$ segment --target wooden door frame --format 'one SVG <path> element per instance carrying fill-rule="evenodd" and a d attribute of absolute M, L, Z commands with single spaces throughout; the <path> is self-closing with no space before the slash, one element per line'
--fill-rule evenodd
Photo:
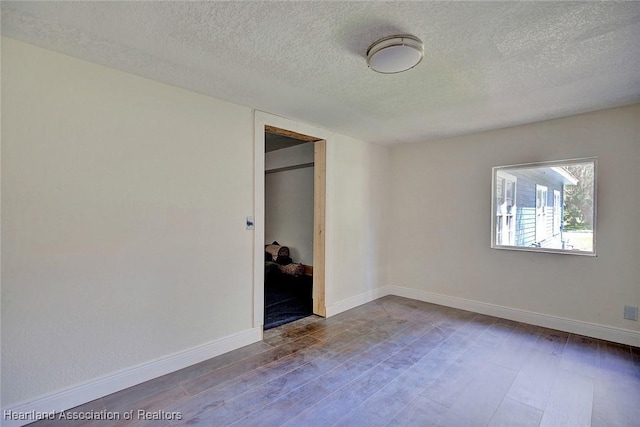
<path fill-rule="evenodd" d="M 313 247 L 313 284 L 312 288 L 313 308 L 313 313 L 326 318 L 325 291 L 325 225 L 326 203 L 326 140 L 319 140 L 314 142 L 314 224 Z"/>
<path fill-rule="evenodd" d="M 314 143 L 314 227 L 313 258 L 313 312 L 318 315 L 326 317 L 325 290 L 325 268 L 326 174 L 326 140 L 322 138 L 311 136 L 307 133 L 299 132 L 288 129 L 297 128 L 289 123 L 274 123 L 285 119 L 259 112 L 255 112 L 254 123 L 254 189 L 254 263 L 253 286 L 253 328 L 262 328 L 264 321 L 264 265 L 265 225 L 265 132 L 276 133 L 297 139 Z"/>

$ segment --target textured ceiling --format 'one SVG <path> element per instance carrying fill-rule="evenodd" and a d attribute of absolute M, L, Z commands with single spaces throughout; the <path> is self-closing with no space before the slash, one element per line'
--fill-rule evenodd
<path fill-rule="evenodd" d="M 296 120 L 311 123 L 367 141 L 388 145 L 481 131 L 640 102 L 640 2 L 312 2 L 17 2 L 1 1 L 3 35 L 128 72 Z M 403 74 L 381 75 L 368 69 L 364 58 L 367 47 L 377 38 L 398 33 L 411 33 L 425 42 L 425 58 L 419 66 Z"/>

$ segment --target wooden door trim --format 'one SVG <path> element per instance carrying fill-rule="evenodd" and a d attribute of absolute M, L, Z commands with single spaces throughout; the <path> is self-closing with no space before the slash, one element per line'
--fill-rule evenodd
<path fill-rule="evenodd" d="M 264 130 L 267 133 L 275 134 L 277 135 L 284 136 L 302 141 L 309 142 L 315 142 L 320 141 L 323 139 L 292 131 L 273 126 L 269 125 L 265 125 Z"/>
<path fill-rule="evenodd" d="M 312 289 L 313 303 L 313 310 L 314 314 L 326 317 L 325 293 L 325 224 L 326 182 L 326 140 L 314 141 L 314 224 L 313 247 L 313 285 Z"/>

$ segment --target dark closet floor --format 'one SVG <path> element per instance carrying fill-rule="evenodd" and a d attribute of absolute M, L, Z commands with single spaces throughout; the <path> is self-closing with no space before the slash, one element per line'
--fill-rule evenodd
<path fill-rule="evenodd" d="M 265 281 L 265 299 L 264 330 L 270 329 L 312 315 L 312 276 L 304 276 L 296 277 L 280 273 L 268 275 Z"/>

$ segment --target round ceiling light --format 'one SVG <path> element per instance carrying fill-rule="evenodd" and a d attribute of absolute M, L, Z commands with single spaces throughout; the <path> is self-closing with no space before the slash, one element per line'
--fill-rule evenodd
<path fill-rule="evenodd" d="M 424 53 L 423 42 L 417 37 L 410 35 L 394 35 L 379 39 L 370 46 L 367 51 L 367 64 L 373 70 L 380 73 L 390 74 L 402 72 L 410 69 L 414 67 L 423 59 Z"/>

